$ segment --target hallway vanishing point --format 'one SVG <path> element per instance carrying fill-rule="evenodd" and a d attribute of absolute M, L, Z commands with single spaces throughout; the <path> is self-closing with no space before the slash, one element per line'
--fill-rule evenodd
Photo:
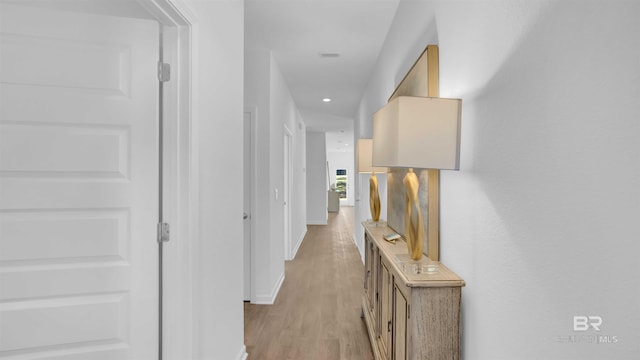
<path fill-rule="evenodd" d="M 250 360 L 369 360 L 373 357 L 364 321 L 360 318 L 363 287 L 363 265 L 353 238 L 353 207 L 342 207 L 339 213 L 329 213 L 328 225 L 309 225 L 307 233 L 294 260 L 285 263 L 285 280 L 273 305 L 257 305 L 245 303 L 245 342 Z"/>

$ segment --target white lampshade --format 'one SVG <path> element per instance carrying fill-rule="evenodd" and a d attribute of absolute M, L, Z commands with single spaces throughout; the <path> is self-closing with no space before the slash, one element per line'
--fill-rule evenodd
<path fill-rule="evenodd" d="M 384 107 L 374 114 L 373 129 L 373 165 L 378 166 L 459 170 L 461 110 L 461 99 L 399 96 L 391 101 Z"/>
<path fill-rule="evenodd" d="M 359 139 L 357 145 L 357 173 L 369 173 L 374 172 L 381 173 L 385 173 L 389 170 L 385 167 L 374 167 L 372 164 L 372 159 L 373 139 Z"/>

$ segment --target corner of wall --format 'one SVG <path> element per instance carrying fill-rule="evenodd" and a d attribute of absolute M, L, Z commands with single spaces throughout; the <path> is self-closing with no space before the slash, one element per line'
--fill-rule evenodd
<path fill-rule="evenodd" d="M 285 277 L 284 270 L 279 279 L 273 288 L 271 294 L 265 295 L 257 295 L 252 301 L 253 304 L 270 305 L 274 304 L 281 287 L 284 281 Z"/>
<path fill-rule="evenodd" d="M 307 221 L 307 225 L 327 225 L 328 223 L 329 222 L 325 219 L 308 219 Z"/>
<path fill-rule="evenodd" d="M 306 236 L 307 230 L 306 225 L 303 232 L 302 232 L 300 237 L 292 250 L 291 257 L 291 259 L 295 259 L 295 258 L 300 247 L 303 241 L 305 236 Z"/>
<path fill-rule="evenodd" d="M 238 360 L 247 360 L 248 358 L 248 354 L 246 351 L 246 347 L 247 346 L 243 345 L 236 358 Z"/>

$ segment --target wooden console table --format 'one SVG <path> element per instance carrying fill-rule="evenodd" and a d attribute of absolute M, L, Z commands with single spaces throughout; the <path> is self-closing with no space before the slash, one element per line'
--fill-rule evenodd
<path fill-rule="evenodd" d="M 461 335 L 460 314 L 461 288 L 465 285 L 464 280 L 440 263 L 424 257 L 419 263 L 408 259 L 406 243 L 401 239 L 394 244 L 384 240 L 383 236 L 394 232 L 389 227 L 363 222 L 365 230 L 365 269 L 364 294 L 362 302 L 363 311 L 375 359 L 380 360 L 458 360 L 460 356 L 460 339 Z M 438 269 L 434 273 L 433 265 Z"/>

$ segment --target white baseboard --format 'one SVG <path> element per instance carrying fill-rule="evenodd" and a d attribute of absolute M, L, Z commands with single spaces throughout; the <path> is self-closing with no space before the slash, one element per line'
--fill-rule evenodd
<path fill-rule="evenodd" d="M 244 360 L 248 359 L 248 354 L 246 351 L 246 347 L 247 346 L 243 345 L 241 350 L 236 358 L 238 360 Z"/>
<path fill-rule="evenodd" d="M 285 275 L 283 271 L 279 280 L 270 295 L 266 295 L 261 296 L 259 295 L 251 302 L 254 304 L 266 305 L 270 305 L 274 304 L 274 303 L 285 278 Z"/>
<path fill-rule="evenodd" d="M 303 233 L 301 235 L 295 247 L 292 252 L 291 257 L 291 259 L 295 259 L 295 258 L 300 247 L 306 235 L 307 231 L 306 226 L 305 229 Z"/>
<path fill-rule="evenodd" d="M 328 223 L 329 222 L 325 219 L 323 220 L 307 220 L 307 225 L 327 225 Z"/>
<path fill-rule="evenodd" d="M 355 234 L 353 238 L 354 242 L 355 243 L 361 258 L 363 265 L 365 262 L 364 255 L 364 251 L 363 246 L 364 248 L 364 244 L 361 246 L 359 243 L 357 238 L 356 240 Z"/>

